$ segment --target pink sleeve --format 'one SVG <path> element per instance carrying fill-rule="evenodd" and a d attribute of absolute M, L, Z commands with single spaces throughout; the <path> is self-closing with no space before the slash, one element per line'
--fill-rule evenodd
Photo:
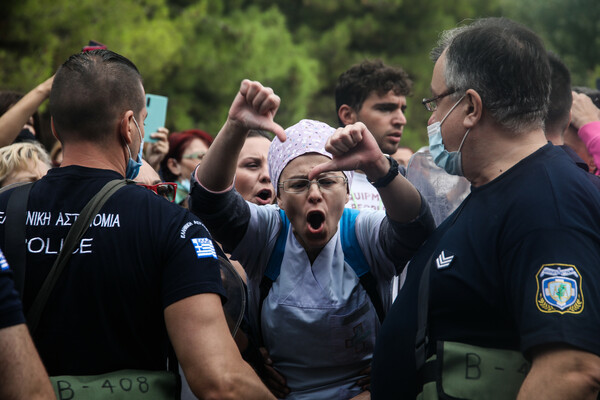
<path fill-rule="evenodd" d="M 584 143 L 588 151 L 593 157 L 594 161 L 596 165 L 600 169 L 600 121 L 595 121 L 584 125 L 579 129 L 578 134 Z"/>

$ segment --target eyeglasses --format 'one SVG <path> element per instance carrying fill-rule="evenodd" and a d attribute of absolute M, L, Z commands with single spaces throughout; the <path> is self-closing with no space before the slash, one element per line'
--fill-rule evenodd
<path fill-rule="evenodd" d="M 458 89 L 449 89 L 448 91 L 432 98 L 427 99 L 423 98 L 422 103 L 428 111 L 432 112 L 437 110 L 437 101 L 456 92 L 457 92 Z"/>
<path fill-rule="evenodd" d="M 174 202 L 177 188 L 177 184 L 172 182 L 165 182 L 154 185 L 149 185 L 138 183 L 136 184 L 152 191 L 159 196 L 163 197 L 171 202 Z"/>
<path fill-rule="evenodd" d="M 188 159 L 201 161 L 203 159 L 206 154 L 206 152 L 197 152 L 182 156 L 183 159 Z"/>
<path fill-rule="evenodd" d="M 342 176 L 325 176 L 315 180 L 301 179 L 291 179 L 283 181 L 277 186 L 282 188 L 284 192 L 298 194 L 308 191 L 312 183 L 316 183 L 321 191 L 328 191 L 333 190 L 347 183 L 347 178 Z"/>

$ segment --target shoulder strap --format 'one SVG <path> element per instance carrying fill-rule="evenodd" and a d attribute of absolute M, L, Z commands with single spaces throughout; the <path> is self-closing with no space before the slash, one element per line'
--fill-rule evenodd
<path fill-rule="evenodd" d="M 107 200 L 118 190 L 122 187 L 133 182 L 129 180 L 117 179 L 109 182 L 93 197 L 83 209 L 65 239 L 64 244 L 59 254 L 32 305 L 27 315 L 27 319 L 30 330 L 33 333 L 36 329 L 47 301 L 58 279 L 65 267 L 72 253 L 89 227 L 92 220 Z"/>
<path fill-rule="evenodd" d="M 341 243 L 344 254 L 344 259 L 353 269 L 359 278 L 370 271 L 370 268 L 360 246 L 356 235 L 355 222 L 360 210 L 345 208 L 340 221 L 340 233 Z"/>
<path fill-rule="evenodd" d="M 370 270 L 370 267 L 362 251 L 356 235 L 355 223 L 360 211 L 355 209 L 345 208 L 340 223 L 341 242 L 345 260 L 352 268 L 355 272 L 361 284 L 367 293 L 374 307 L 380 322 L 382 324 L 385 317 L 385 309 L 377 287 L 377 282 Z"/>
<path fill-rule="evenodd" d="M 7 203 L 6 213 L 7 219 L 4 232 L 5 236 L 4 241 L 4 252 L 7 260 L 14 275 L 15 286 L 23 299 L 26 265 L 26 247 L 25 243 L 26 237 L 26 229 L 27 207 L 29 192 L 34 183 L 28 183 L 17 187 L 11 193 Z"/>
<path fill-rule="evenodd" d="M 282 228 L 279 233 L 277 239 L 275 246 L 271 253 L 264 275 L 268 278 L 273 282 L 276 280 L 279 275 L 282 261 L 285 250 L 286 241 L 287 239 L 290 222 L 285 213 L 282 209 L 279 209 L 279 213 L 282 224 Z"/>

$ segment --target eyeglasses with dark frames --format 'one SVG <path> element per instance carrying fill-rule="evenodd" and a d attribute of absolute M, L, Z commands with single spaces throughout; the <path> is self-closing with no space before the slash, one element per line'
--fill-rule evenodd
<path fill-rule="evenodd" d="M 458 91 L 458 89 L 449 89 L 449 90 L 439 95 L 432 98 L 426 99 L 425 97 L 422 101 L 422 103 L 428 111 L 432 112 L 437 110 L 437 101 Z"/>
<path fill-rule="evenodd" d="M 160 196 L 163 197 L 171 202 L 174 202 L 177 188 L 177 184 L 172 182 L 163 182 L 158 184 L 152 185 L 148 185 L 140 183 L 137 183 L 138 186 L 142 186 Z"/>

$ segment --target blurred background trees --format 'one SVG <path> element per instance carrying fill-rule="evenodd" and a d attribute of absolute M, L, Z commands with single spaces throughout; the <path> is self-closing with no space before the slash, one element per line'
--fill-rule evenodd
<path fill-rule="evenodd" d="M 335 127 L 337 123 L 333 93 L 337 77 L 350 66 L 363 60 L 379 58 L 388 64 L 402 66 L 411 76 L 415 84 L 407 113 L 408 122 L 402 144 L 416 149 L 427 143 L 426 126 L 429 115 L 419 101 L 428 96 L 432 65 L 428 55 L 441 31 L 456 26 L 465 20 L 488 16 L 505 16 L 524 23 L 542 36 L 548 47 L 560 56 L 572 71 L 574 85 L 595 86 L 600 73 L 600 2 L 595 0 L 489 0 L 484 2 L 472 0 L 322 0 L 122 0 L 3 0 L 0 9 L 0 88 L 26 92 L 51 75 L 68 56 L 78 51 L 91 39 L 104 43 L 111 49 L 131 59 L 141 71 L 147 92 L 169 96 L 167 127 L 172 131 L 198 127 L 215 135 L 226 118 L 228 108 L 243 77 L 258 80 L 273 88 L 282 98 L 282 105 L 276 119 L 284 128 L 303 118 L 321 119 Z"/>

